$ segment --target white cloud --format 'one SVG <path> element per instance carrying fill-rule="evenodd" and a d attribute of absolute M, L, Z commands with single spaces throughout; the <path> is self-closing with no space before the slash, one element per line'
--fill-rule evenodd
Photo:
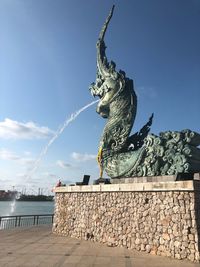
<path fill-rule="evenodd" d="M 27 177 L 26 176 L 26 174 L 24 173 L 18 173 L 17 172 L 16 177 L 23 178 Z"/>
<path fill-rule="evenodd" d="M 7 160 L 19 160 L 20 158 L 20 157 L 16 155 L 12 152 L 4 149 L 1 149 L 0 152 L 0 159 Z"/>
<path fill-rule="evenodd" d="M 10 179 L 0 179 L 0 183 L 2 184 L 11 183 L 13 181 Z"/>
<path fill-rule="evenodd" d="M 0 138 L 7 139 L 33 139 L 46 138 L 53 134 L 53 131 L 48 128 L 49 127 L 39 126 L 33 122 L 30 122 L 24 123 L 16 121 L 6 118 L 4 121 L 0 122 Z"/>
<path fill-rule="evenodd" d="M 56 178 L 59 176 L 53 173 L 47 172 L 43 172 L 45 173 L 40 174 L 46 177 Z"/>
<path fill-rule="evenodd" d="M 58 160 L 56 163 L 59 167 L 64 168 L 71 168 L 72 166 L 72 165 L 68 163 L 61 160 Z"/>
<path fill-rule="evenodd" d="M 35 160 L 31 158 L 29 158 L 21 157 L 17 155 L 13 152 L 5 149 L 0 149 L 0 159 L 4 160 L 8 160 L 17 162 L 23 165 L 26 165 L 33 164 Z"/>
<path fill-rule="evenodd" d="M 32 154 L 30 151 L 24 151 L 24 155 L 29 156 Z"/>
<path fill-rule="evenodd" d="M 73 159 L 77 161 L 82 162 L 88 161 L 96 159 L 97 156 L 93 154 L 89 154 L 85 153 L 83 154 L 75 152 L 74 151 L 71 155 Z"/>

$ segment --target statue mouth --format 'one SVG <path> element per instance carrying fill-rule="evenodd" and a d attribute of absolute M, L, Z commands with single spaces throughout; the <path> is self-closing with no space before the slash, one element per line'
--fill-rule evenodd
<path fill-rule="evenodd" d="M 95 96 L 99 97 L 100 101 L 103 101 L 106 95 L 106 92 L 101 93 L 103 94 L 99 94 Z"/>
<path fill-rule="evenodd" d="M 100 88 L 96 87 L 93 83 L 90 88 L 91 95 L 94 97 L 99 97 L 101 101 L 103 98 L 104 98 L 107 92 L 108 91 L 106 91 L 102 88 Z"/>
<path fill-rule="evenodd" d="M 100 101 L 101 100 L 104 98 L 105 94 L 105 93 L 100 94 L 100 93 L 92 95 L 95 97 L 99 97 Z"/>

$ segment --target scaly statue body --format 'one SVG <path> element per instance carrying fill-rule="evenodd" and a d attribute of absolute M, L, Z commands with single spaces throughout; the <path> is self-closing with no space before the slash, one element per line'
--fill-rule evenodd
<path fill-rule="evenodd" d="M 100 167 L 100 178 L 104 171 L 112 178 L 143 176 L 161 175 L 200 171 L 200 151 L 197 147 L 200 143 L 200 135 L 194 132 L 187 130 L 180 132 L 170 132 L 161 133 L 160 136 L 148 135 L 152 121 L 153 115 L 150 118 L 148 122 L 139 132 L 129 137 L 135 119 L 137 108 L 137 98 L 134 90 L 133 81 L 127 77 L 124 71 L 117 72 L 113 60 L 109 64 L 105 53 L 106 47 L 104 42 L 104 38 L 107 27 L 113 14 L 114 5 L 100 33 L 97 45 L 97 73 L 96 82 L 91 84 L 90 91 L 93 96 L 99 96 L 100 100 L 97 106 L 97 112 L 104 118 L 108 119 L 103 132 L 100 142 L 98 156 L 98 160 Z"/>

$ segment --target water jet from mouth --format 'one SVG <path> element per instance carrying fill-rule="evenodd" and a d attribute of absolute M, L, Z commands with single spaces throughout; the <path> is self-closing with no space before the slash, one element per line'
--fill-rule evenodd
<path fill-rule="evenodd" d="M 25 181 L 23 182 L 27 182 L 32 176 L 35 172 L 39 166 L 40 163 L 42 159 L 46 154 L 49 148 L 54 142 L 62 133 L 68 125 L 72 122 L 85 110 L 99 101 L 100 100 L 96 100 L 86 105 L 77 111 L 71 114 L 57 130 L 53 136 L 49 141 L 40 154 L 36 160 L 33 165 L 33 167 L 26 176 Z"/>

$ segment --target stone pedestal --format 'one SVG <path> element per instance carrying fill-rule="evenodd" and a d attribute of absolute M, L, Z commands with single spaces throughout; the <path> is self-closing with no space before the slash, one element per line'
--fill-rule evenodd
<path fill-rule="evenodd" d="M 59 187 L 55 189 L 55 214 L 53 228 L 53 232 L 57 234 L 99 242 L 102 242 L 110 246 L 122 246 L 140 251 L 145 251 L 152 254 L 171 257 L 178 259 L 187 259 L 191 261 L 199 262 L 200 242 L 200 181 L 197 180 L 193 181 L 181 181 L 123 184 L 76 186 Z"/>

